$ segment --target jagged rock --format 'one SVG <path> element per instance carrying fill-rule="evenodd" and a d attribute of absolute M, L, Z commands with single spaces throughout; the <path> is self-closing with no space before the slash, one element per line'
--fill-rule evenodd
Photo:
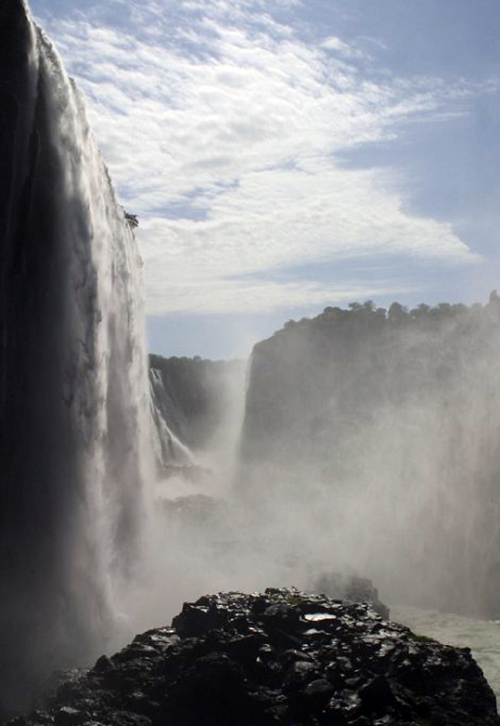
<path fill-rule="evenodd" d="M 389 619 L 390 615 L 389 607 L 380 601 L 378 591 L 374 586 L 370 579 L 351 574 L 344 575 L 339 573 L 332 572 L 328 573 L 324 573 L 314 579 L 310 589 L 314 592 L 323 593 L 333 598 L 347 600 L 353 602 L 368 602 L 378 614 L 385 619 Z"/>
<path fill-rule="evenodd" d="M 101 656 L 92 670 L 65 683 L 47 701 L 45 708 L 12 722 L 12 726 L 164 726 L 293 726 L 500 726 L 495 697 L 468 649 L 453 648 L 414 635 L 407 627 L 387 622 L 366 603 L 350 603 L 288 589 L 269 589 L 263 594 L 228 593 L 202 597 L 197 602 L 187 604 L 169 627 L 152 630 L 136 637 L 132 643 L 110 659 Z"/>

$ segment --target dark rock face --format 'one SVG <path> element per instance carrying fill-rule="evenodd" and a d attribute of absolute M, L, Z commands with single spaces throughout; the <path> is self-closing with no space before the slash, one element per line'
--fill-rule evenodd
<path fill-rule="evenodd" d="M 193 604 L 186 604 L 169 628 L 154 629 L 136 637 L 132 644 L 110 659 L 102 656 L 91 670 L 62 684 L 44 709 L 13 721 L 11 726 L 109 724 L 120 726 L 148 726 L 165 723 L 177 726 L 373 726 L 491 726 L 500 724 L 494 696 L 468 649 L 456 649 L 414 635 L 408 628 L 385 621 L 366 604 L 347 603 L 293 590 L 268 589 L 264 594 L 229 593 L 203 597 Z"/>

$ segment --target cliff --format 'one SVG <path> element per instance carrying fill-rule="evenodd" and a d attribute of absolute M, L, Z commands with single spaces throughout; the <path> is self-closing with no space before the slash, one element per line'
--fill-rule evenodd
<path fill-rule="evenodd" d="M 270 338 L 257 344 L 252 353 L 243 436 L 242 455 L 245 460 L 301 461 L 305 458 L 326 454 L 326 449 L 343 441 L 356 427 L 372 421 L 384 407 L 400 408 L 431 397 L 444 406 L 465 404 L 471 389 L 485 400 L 492 391 L 498 396 L 495 360 L 500 348 L 500 302 L 494 292 L 487 306 L 440 305 L 433 309 L 423 305 L 409 312 L 395 302 L 388 310 L 354 303 L 346 310 L 330 307 L 315 318 L 290 321 Z M 313 449 L 304 449 L 304 442 L 314 441 Z"/>
<path fill-rule="evenodd" d="M 387 310 L 375 308 L 371 303 L 350 305 L 350 309 L 328 308 L 316 318 L 287 323 L 283 329 L 255 346 L 252 357 L 241 441 L 239 494 L 276 523 L 281 511 L 318 541 L 318 554 L 330 552 L 334 568 L 348 566 L 376 580 L 387 597 L 427 607 L 491 617 L 500 615 L 500 534 L 497 525 L 500 509 L 497 481 L 500 473 L 500 300 L 494 292 L 487 305 L 440 305 L 434 308 L 423 305 L 409 312 L 396 303 Z"/>

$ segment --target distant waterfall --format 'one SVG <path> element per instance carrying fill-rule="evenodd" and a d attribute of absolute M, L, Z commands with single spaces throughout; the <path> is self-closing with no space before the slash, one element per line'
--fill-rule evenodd
<path fill-rule="evenodd" d="M 110 625 L 116 588 L 129 576 L 140 546 L 141 527 L 150 462 L 149 396 L 141 295 L 140 262 L 133 235 L 114 196 L 110 181 L 89 128 L 82 100 L 64 70 L 53 46 L 31 19 L 23 0 L 3 0 L 0 11 L 0 516 L 0 701 L 16 703 L 28 678 L 91 652 Z"/>
<path fill-rule="evenodd" d="M 157 467 L 160 472 L 165 465 L 173 464 L 178 466 L 194 464 L 194 457 L 188 446 L 184 444 L 174 432 L 174 428 L 188 425 L 182 419 L 182 415 L 165 388 L 160 370 L 152 368 L 149 372 L 149 377 L 151 396 L 150 400 L 153 434 L 153 443 Z"/>

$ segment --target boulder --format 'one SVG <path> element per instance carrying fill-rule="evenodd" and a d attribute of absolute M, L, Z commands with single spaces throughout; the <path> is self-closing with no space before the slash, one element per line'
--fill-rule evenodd
<path fill-rule="evenodd" d="M 287 589 L 268 589 L 262 594 L 226 593 L 201 597 L 197 602 L 187 604 L 169 627 L 154 629 L 136 637 L 131 644 L 109 659 L 101 656 L 94 668 L 60 685 L 56 693 L 47 699 L 43 709 L 11 721 L 11 726 L 164 726 L 292 726 L 500 726 L 495 697 L 469 650 L 450 647 L 415 635 L 406 627 L 386 621 L 368 603 L 353 603 Z"/>

